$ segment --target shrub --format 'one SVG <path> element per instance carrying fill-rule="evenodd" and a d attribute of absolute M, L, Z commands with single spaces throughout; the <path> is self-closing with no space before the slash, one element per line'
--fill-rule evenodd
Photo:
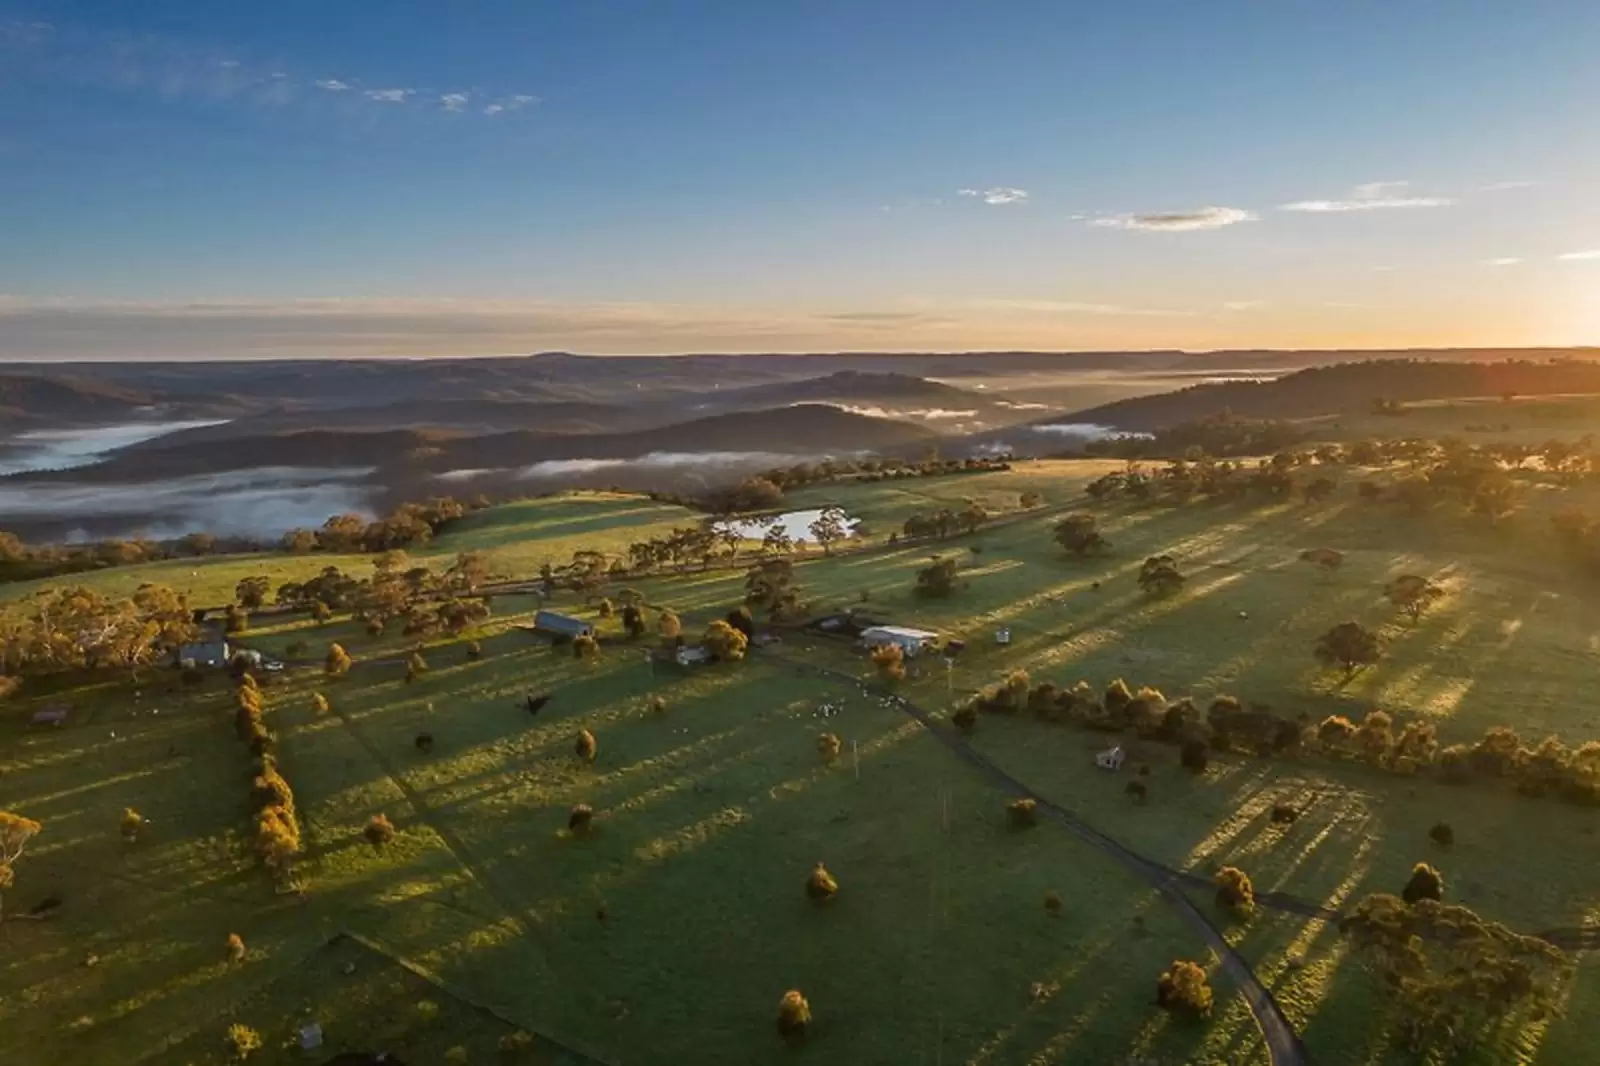
<path fill-rule="evenodd" d="M 657 620 L 658 629 L 664 640 L 671 641 L 679 637 L 682 631 L 680 619 L 676 613 L 669 609 L 663 609 L 659 614 Z"/>
<path fill-rule="evenodd" d="M 229 961 L 234 962 L 242 961 L 246 954 L 246 947 L 241 937 L 235 933 L 230 933 L 226 941 L 226 948 Z"/>
<path fill-rule="evenodd" d="M 599 602 L 597 610 L 598 616 L 603 619 L 610 619 L 615 613 L 615 608 L 613 602 L 608 598 L 602 598 Z"/>
<path fill-rule="evenodd" d="M 351 668 L 353 661 L 341 644 L 333 643 L 330 647 L 325 660 L 324 669 L 326 674 L 331 677 L 341 677 Z"/>
<path fill-rule="evenodd" d="M 1130 780 L 1126 785 L 1124 791 L 1135 803 L 1142 804 L 1148 800 L 1148 788 L 1144 782 L 1136 780 Z"/>
<path fill-rule="evenodd" d="M 812 1014 L 807 999 L 797 990 L 790 990 L 785 993 L 780 1002 L 777 1021 L 778 1033 L 786 1040 L 797 1043 L 803 1039 L 812 1020 Z"/>
<path fill-rule="evenodd" d="M 535 1039 L 527 1032 L 519 1029 L 511 1033 L 502 1035 L 498 1042 L 498 1047 L 501 1052 L 512 1055 L 518 1055 L 533 1048 Z"/>
<path fill-rule="evenodd" d="M 970 735 L 975 729 L 978 717 L 976 707 L 971 703 L 966 703 L 951 715 L 951 721 L 962 733 Z"/>
<path fill-rule="evenodd" d="M 1133 695 L 1125 681 L 1118 677 L 1108 684 L 1103 697 L 1103 703 L 1106 710 L 1113 717 L 1120 718 L 1127 706 L 1133 700 Z"/>
<path fill-rule="evenodd" d="M 838 892 L 838 883 L 822 862 L 818 862 L 808 877 L 805 886 L 806 895 L 811 899 L 818 902 L 822 902 L 832 899 Z"/>
<path fill-rule="evenodd" d="M 1223 866 L 1215 876 L 1217 905 L 1239 917 L 1248 916 L 1254 909 L 1253 885 L 1247 874 L 1235 867 Z"/>
<path fill-rule="evenodd" d="M 598 659 L 599 649 L 598 642 L 591 636 L 584 634 L 574 638 L 572 642 L 572 649 L 574 658 L 583 661 Z"/>
<path fill-rule="evenodd" d="M 597 756 L 597 740 L 591 731 L 584 729 L 579 732 L 575 741 L 575 751 L 577 758 L 588 763 L 593 763 Z"/>
<path fill-rule="evenodd" d="M 396 834 L 396 830 L 384 813 L 373 814 L 362 833 L 365 839 L 375 847 L 380 847 L 392 841 Z"/>
<path fill-rule="evenodd" d="M 1063 913 L 1064 907 L 1063 901 L 1058 893 L 1052 890 L 1045 893 L 1043 903 L 1046 913 L 1053 917 L 1058 917 Z"/>
<path fill-rule="evenodd" d="M 895 681 L 903 679 L 906 673 L 903 661 L 904 657 L 903 649 L 898 644 L 888 643 L 874 648 L 871 653 L 871 658 L 884 680 Z"/>
<path fill-rule="evenodd" d="M 1197 774 L 1204 773 L 1208 766 L 1209 759 L 1207 743 L 1197 739 L 1191 739 L 1183 742 L 1180 751 L 1180 762 L 1183 767 Z"/>
<path fill-rule="evenodd" d="M 412 652 L 407 662 L 407 674 L 408 678 L 418 677 L 428 671 L 428 666 L 420 651 Z"/>
<path fill-rule="evenodd" d="M 466 656 L 469 661 L 475 661 L 481 659 L 482 655 L 481 645 L 478 641 L 472 640 L 466 646 Z"/>
<path fill-rule="evenodd" d="M 825 760 L 832 761 L 838 757 L 842 748 L 841 740 L 837 735 L 830 733 L 822 733 L 817 740 L 817 749 Z"/>
<path fill-rule="evenodd" d="M 329 713 L 331 709 L 330 704 L 326 696 L 320 692 L 313 692 L 311 700 L 312 712 L 317 715 L 323 715 Z"/>
<path fill-rule="evenodd" d="M 130 842 L 135 841 L 144 823 L 143 817 L 134 808 L 126 808 L 120 820 L 120 830 L 123 837 Z"/>
<path fill-rule="evenodd" d="M 449 1066 L 463 1066 L 470 1061 L 468 1051 L 464 1045 L 455 1045 L 444 1051 L 443 1060 Z"/>
<path fill-rule="evenodd" d="M 1440 846 L 1448 848 L 1453 845 L 1455 839 L 1453 829 L 1448 823 L 1441 822 L 1434 825 L 1429 832 L 1430 839 Z"/>
<path fill-rule="evenodd" d="M 1416 863 L 1410 878 L 1402 891 L 1402 897 L 1406 903 L 1412 904 L 1425 899 L 1442 902 L 1444 891 L 1444 880 L 1440 872 L 1427 863 Z"/>
<path fill-rule="evenodd" d="M 702 639 L 702 643 L 716 661 L 725 662 L 738 661 L 744 658 L 748 645 L 748 638 L 744 632 L 723 620 L 715 620 L 709 624 Z"/>
<path fill-rule="evenodd" d="M 263 1046 L 260 1034 L 251 1027 L 237 1023 L 230 1025 L 226 1033 L 225 1042 L 236 1059 L 243 1060 Z"/>
<path fill-rule="evenodd" d="M 1037 825 L 1037 802 L 1031 798 L 1022 798 L 1007 804 L 1007 815 L 1009 823 L 1015 828 L 1029 828 Z"/>
<path fill-rule="evenodd" d="M 658 714 L 664 714 L 667 709 L 667 703 L 663 696 L 657 695 L 652 698 L 649 705 L 652 712 Z"/>
<path fill-rule="evenodd" d="M 1272 807 L 1270 814 L 1270 820 L 1272 824 L 1286 825 L 1298 821 L 1299 811 L 1290 805 L 1279 804 Z"/>
<path fill-rule="evenodd" d="M 572 807 L 570 811 L 567 825 L 569 830 L 575 835 L 584 835 L 588 833 L 592 826 L 594 812 L 589 805 L 580 803 Z"/>
<path fill-rule="evenodd" d="M 1212 1010 L 1213 995 L 1204 969 L 1197 963 L 1186 960 L 1175 960 L 1158 980 L 1157 1004 L 1166 1010 L 1193 1018 L 1207 1017 Z"/>

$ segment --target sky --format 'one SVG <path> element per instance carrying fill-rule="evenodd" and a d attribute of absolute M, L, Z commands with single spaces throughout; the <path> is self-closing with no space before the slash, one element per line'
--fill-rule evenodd
<path fill-rule="evenodd" d="M 0 0 L 0 360 L 486 355 L 557 349 L 599 354 L 855 350 L 1359 348 L 1600 344 L 1600 5 L 1590 0 L 1339 0 L 1104 0 L 893 0 L 367 3 Z"/>

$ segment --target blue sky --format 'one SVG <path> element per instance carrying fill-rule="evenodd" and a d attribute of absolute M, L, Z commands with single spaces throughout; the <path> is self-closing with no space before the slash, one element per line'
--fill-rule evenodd
<path fill-rule="evenodd" d="M 509 353 L 546 348 L 618 351 L 1600 344 L 1600 63 L 1600 6 L 1590 2 L 1057 2 L 555 3 L 406 4 L 0 3 L 0 358 Z"/>

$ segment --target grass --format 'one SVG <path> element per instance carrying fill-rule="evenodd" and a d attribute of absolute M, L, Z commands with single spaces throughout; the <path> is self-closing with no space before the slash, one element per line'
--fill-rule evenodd
<path fill-rule="evenodd" d="M 517 1025 L 611 1061 L 765 1062 L 782 1051 L 773 1028 L 779 996 L 798 987 L 817 1016 L 805 1057 L 838 1062 L 1255 1061 L 1260 1039 L 1233 989 L 1219 986 L 1217 1018 L 1198 1029 L 1170 1024 L 1151 1004 L 1156 974 L 1202 947 L 1143 886 L 1045 820 L 1029 833 L 1008 829 L 1004 798 L 898 713 L 857 691 L 765 661 L 655 676 L 609 621 L 601 662 L 587 667 L 509 627 L 533 601 L 502 596 L 485 630 L 425 648 L 429 673 L 405 685 L 402 639 L 289 621 L 250 637 L 269 651 L 304 638 L 317 658 L 337 638 L 359 663 L 342 682 L 299 671 L 267 690 L 267 712 L 306 832 L 305 895 L 280 897 L 248 853 L 248 756 L 231 732 L 226 693 L 113 683 L 74 696 L 71 723 L 44 733 L 22 727 L 33 700 L 12 701 L 0 722 L 0 803 L 46 823 L 6 908 L 62 894 L 56 918 L 0 924 L 0 1057 L 26 1049 L 81 1063 L 207 1061 L 229 1020 L 263 1032 L 262 1062 L 299 1060 L 279 1046 L 311 1008 L 340 1047 L 385 1042 L 436 1058 L 452 1040 L 480 1048 Z M 1247 509 L 1207 505 L 1101 509 L 1111 555 L 1071 561 L 1051 543 L 1048 513 L 947 542 L 797 562 L 803 594 L 826 608 L 864 604 L 874 614 L 968 639 L 955 673 L 918 662 L 903 691 L 933 709 L 1018 667 L 1038 680 L 1143 683 L 1202 703 L 1223 691 L 1313 717 L 1378 708 L 1434 719 L 1446 744 L 1508 722 L 1530 742 L 1551 731 L 1576 744 L 1598 735 L 1585 693 L 1600 635 L 1600 610 L 1548 554 L 1534 518 L 1494 531 L 1445 512 L 1414 518 L 1358 503 L 1348 485 L 1330 503 Z M 1175 748 L 1136 745 L 1130 764 L 1149 762 L 1150 803 L 1138 808 L 1090 758 L 1105 738 L 1028 719 L 982 718 L 972 743 L 1010 773 L 1151 857 L 1201 873 L 1236 864 L 1257 886 L 1339 905 L 1399 886 L 1419 859 L 1442 868 L 1451 897 L 1526 932 L 1593 921 L 1600 897 L 1587 866 L 1594 815 L 1559 803 L 1395 778 L 1358 765 L 1217 758 L 1200 778 L 1178 768 Z M 1388 1049 L 1381 995 L 1326 925 L 1261 909 L 1229 934 L 1278 994 L 1322 1063 L 1400 1062 Z M 839 502 L 882 539 L 911 513 L 975 498 L 1000 511 L 1027 490 L 1064 505 L 1109 464 L 1038 463 L 1006 473 L 805 489 L 794 506 Z M 672 517 L 637 499 L 552 500 L 485 512 L 447 538 L 536 566 L 575 545 L 622 544 Z M 1594 965 L 1583 963 L 1562 1020 L 1485 1046 L 1476 1062 L 1579 1062 L 1600 1016 Z M 742 573 L 711 570 L 638 582 L 651 602 L 677 608 L 692 635 L 740 598 Z M 1349 617 L 1380 630 L 1384 658 L 1347 683 L 1312 660 L 1314 637 Z M 1398 617 L 1379 590 L 1401 572 L 1429 575 L 1448 594 L 1416 623 Z M 960 553 L 959 589 L 947 600 L 915 597 L 914 574 L 937 551 Z M 1189 580 L 1176 596 L 1151 600 L 1137 590 L 1139 562 L 1170 551 Z M 866 676 L 871 667 L 843 645 L 799 635 L 783 653 Z M 826 906 L 807 900 L 803 882 L 819 860 L 841 883 Z M 1345 568 L 1329 579 L 1296 557 L 1316 545 L 1345 552 Z M 152 823 L 132 847 L 116 831 L 125 806 Z M 580 802 L 596 811 L 591 832 L 573 839 L 566 818 Z M 429 1026 L 411 1026 L 408 1003 L 425 996 L 441 1008 Z M 381 812 L 398 834 L 378 849 L 361 832 Z M 1435 820 L 1453 824 L 1458 842 L 1444 852 L 1426 838 Z M 843 755 L 830 766 L 815 747 L 821 731 L 841 736 Z M 592 767 L 572 755 L 580 728 L 599 740 Z M 241 933 L 251 955 L 228 966 L 227 933 Z M 527 692 L 555 694 L 537 718 L 520 706 Z M 1269 824 L 1276 803 L 1303 811 L 1292 826 Z M 342 929 L 381 947 L 325 946 Z M 326 691 L 334 712 L 314 714 L 311 691 Z M 1044 910 L 1048 892 L 1065 901 L 1060 919 Z M 476 637 L 485 657 L 469 663 L 463 643 Z"/>

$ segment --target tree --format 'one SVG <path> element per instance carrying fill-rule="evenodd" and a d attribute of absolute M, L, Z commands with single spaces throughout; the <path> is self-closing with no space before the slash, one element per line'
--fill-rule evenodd
<path fill-rule="evenodd" d="M 1229 911 L 1237 917 L 1247 917 L 1254 911 L 1254 898 L 1253 885 L 1249 877 L 1240 869 L 1230 866 L 1224 866 L 1215 874 L 1216 892 L 1216 902 L 1219 907 Z"/>
<path fill-rule="evenodd" d="M 792 1043 L 799 1043 L 804 1039 L 806 1031 L 812 1020 L 812 1014 L 807 999 L 797 990 L 788 990 L 780 1001 L 777 1023 L 778 1032 L 784 1039 Z"/>
<path fill-rule="evenodd" d="M 1014 828 L 1031 828 L 1037 824 L 1037 803 L 1035 799 L 1025 797 L 1013 801 L 1007 805 L 1007 818 L 1010 825 Z"/>
<path fill-rule="evenodd" d="M 748 639 L 743 632 L 722 620 L 715 620 L 708 626 L 702 639 L 702 643 L 715 660 L 722 662 L 738 661 L 743 658 L 748 646 Z"/>
<path fill-rule="evenodd" d="M 1175 561 L 1171 555 L 1164 554 L 1147 558 L 1141 568 L 1138 580 L 1141 590 L 1148 595 L 1164 597 L 1176 593 L 1183 585 L 1186 579 L 1178 569 Z"/>
<path fill-rule="evenodd" d="M 335 642 L 330 645 L 324 664 L 325 674 L 330 677 L 340 677 L 347 673 L 353 664 L 353 660 L 340 643 Z"/>
<path fill-rule="evenodd" d="M 900 645 L 895 643 L 885 643 L 874 648 L 871 653 L 871 658 L 882 678 L 888 681 L 902 680 L 906 673 L 903 661 L 904 653 Z"/>
<path fill-rule="evenodd" d="M 1352 677 L 1362 667 L 1376 663 L 1379 658 L 1378 637 L 1355 621 L 1347 621 L 1334 626 L 1319 638 L 1314 649 L 1315 658 L 1327 665 L 1337 665 L 1343 668 L 1346 679 Z"/>
<path fill-rule="evenodd" d="M 265 605 L 266 596 L 271 587 L 269 578 L 257 575 L 242 579 L 236 584 L 235 597 L 238 605 L 248 611 L 258 610 Z"/>
<path fill-rule="evenodd" d="M 1444 822 L 1438 822 L 1431 828 L 1428 835 L 1432 841 L 1441 847 L 1448 848 L 1454 845 L 1455 836 L 1452 826 Z"/>
<path fill-rule="evenodd" d="M 1039 492 L 1033 491 L 1021 493 L 1020 502 L 1020 506 L 1024 509 L 1033 509 L 1042 505 L 1043 501 L 1043 497 Z"/>
<path fill-rule="evenodd" d="M 812 539 L 822 547 L 825 555 L 831 554 L 831 546 L 848 535 L 844 512 L 835 506 L 823 509 L 819 516 L 807 527 Z"/>
<path fill-rule="evenodd" d="M 1365 759 L 1375 765 L 1382 766 L 1388 762 L 1395 747 L 1395 741 L 1392 729 L 1392 716 L 1381 710 L 1371 710 L 1366 715 L 1352 737 L 1356 748 Z"/>
<path fill-rule="evenodd" d="M 805 886 L 806 895 L 815 902 L 825 902 L 830 900 L 837 894 L 839 886 L 837 881 L 826 868 L 822 862 L 818 862 L 807 879 Z"/>
<path fill-rule="evenodd" d="M 741 605 L 729 611 L 724 620 L 732 627 L 744 635 L 747 641 L 754 636 L 755 630 L 754 619 L 748 607 Z"/>
<path fill-rule="evenodd" d="M 621 611 L 621 619 L 623 627 L 629 639 L 636 640 L 643 636 L 647 630 L 647 626 L 642 609 L 636 605 L 631 603 L 624 606 Z"/>
<path fill-rule="evenodd" d="M 1167 970 L 1159 976 L 1157 992 L 1157 1005 L 1166 1010 L 1195 1019 L 1208 1016 L 1212 1010 L 1213 996 L 1204 968 L 1190 960 L 1175 960 Z"/>
<path fill-rule="evenodd" d="M 139 833 L 145 823 L 143 816 L 136 810 L 130 807 L 125 809 L 119 823 L 120 832 L 124 839 L 131 843 L 136 841 Z"/>
<path fill-rule="evenodd" d="M 957 517 L 964 531 L 969 534 L 974 533 L 989 519 L 989 514 L 977 501 L 969 501 Z"/>
<path fill-rule="evenodd" d="M 592 826 L 594 813 L 591 806 L 581 803 L 573 806 L 569 812 L 568 829 L 574 836 L 582 836 L 587 834 Z"/>
<path fill-rule="evenodd" d="M 324 624 L 331 620 L 332 612 L 328 604 L 319 599 L 312 602 L 312 616 L 314 621 L 319 625 Z"/>
<path fill-rule="evenodd" d="M 1204 773 L 1208 766 L 1208 746 L 1204 741 L 1192 738 L 1183 742 L 1180 751 L 1180 764 L 1185 768 L 1196 774 Z"/>
<path fill-rule="evenodd" d="M 363 832 L 363 836 L 376 848 L 393 841 L 397 831 L 385 814 L 380 812 L 371 816 Z"/>
<path fill-rule="evenodd" d="M 669 608 L 663 608 L 660 612 L 657 619 L 657 627 L 663 639 L 667 641 L 674 641 L 681 636 L 682 629 L 680 620 L 677 614 Z"/>
<path fill-rule="evenodd" d="M 798 611 L 800 590 L 795 578 L 793 565 L 787 558 L 767 558 L 747 570 L 745 600 L 747 605 L 766 610 L 771 618 L 778 619 Z"/>
<path fill-rule="evenodd" d="M 786 527 L 781 520 L 775 520 L 765 528 L 761 544 L 761 551 L 766 554 L 777 555 L 787 554 L 793 550 L 794 546 L 793 540 Z"/>
<path fill-rule="evenodd" d="M 574 746 L 575 754 L 581 761 L 592 764 L 597 758 L 597 741 L 595 736 L 589 729 L 583 729 L 578 733 Z"/>
<path fill-rule="evenodd" d="M 428 666 L 419 649 L 412 652 L 407 661 L 406 682 L 412 682 L 418 679 L 428 671 Z"/>
<path fill-rule="evenodd" d="M 1304 497 L 1307 503 L 1317 503 L 1325 500 L 1332 496 L 1337 489 L 1337 482 L 1330 478 L 1324 476 L 1315 479 L 1306 485 L 1303 491 Z"/>
<path fill-rule="evenodd" d="M 1436 600 L 1444 596 L 1444 590 L 1424 577 L 1409 574 L 1396 577 L 1385 587 L 1384 595 L 1391 603 L 1409 615 L 1413 622 L 1418 620 L 1422 612 Z"/>
<path fill-rule="evenodd" d="M 930 564 L 917 572 L 915 592 L 920 595 L 938 598 L 950 597 L 955 588 L 955 577 L 957 573 L 957 561 L 954 556 L 946 557 L 935 556 L 931 558 Z"/>
<path fill-rule="evenodd" d="M 1440 872 L 1427 863 L 1418 862 L 1414 867 L 1411 876 L 1402 891 L 1402 897 L 1406 903 L 1412 904 L 1424 899 L 1438 902 L 1442 901 L 1444 892 L 1444 879 Z"/>
<path fill-rule="evenodd" d="M 263 1047 L 263 1042 L 259 1033 L 251 1027 L 235 1022 L 229 1026 L 225 1036 L 225 1042 L 235 1059 L 242 1061 Z"/>
<path fill-rule="evenodd" d="M 1559 949 L 1539 938 L 1519 935 L 1501 924 L 1484 920 L 1469 909 L 1424 898 L 1410 904 L 1392 895 L 1380 894 L 1365 898 L 1339 922 L 1339 928 L 1382 979 L 1396 1015 L 1398 1033 L 1412 1052 L 1427 1059 L 1452 1058 L 1498 1026 L 1513 1032 L 1558 1013 L 1563 983 L 1572 977 L 1572 966 Z"/>
<path fill-rule="evenodd" d="M 470 551 L 457 554 L 455 560 L 445 573 L 445 584 L 455 592 L 472 594 L 489 579 L 489 567 L 487 558 L 482 551 Z"/>
<path fill-rule="evenodd" d="M 29 841 L 43 830 L 40 823 L 8 810 L 0 810 L 0 898 L 15 883 L 15 866 L 22 856 Z"/>
<path fill-rule="evenodd" d="M 595 638 L 587 634 L 581 634 L 573 639 L 572 644 L 573 657 L 581 661 L 592 661 L 599 658 L 599 645 Z"/>
<path fill-rule="evenodd" d="M 1299 556 L 1300 560 L 1316 565 L 1323 574 L 1333 574 L 1341 567 L 1344 560 L 1343 554 L 1335 550 L 1326 548 L 1316 548 L 1302 551 Z"/>
<path fill-rule="evenodd" d="M 1080 558 L 1107 550 L 1110 544 L 1098 531 L 1097 519 L 1093 515 L 1085 513 L 1075 513 L 1063 517 L 1054 525 L 1053 536 L 1056 542 L 1068 552 Z"/>
<path fill-rule="evenodd" d="M 824 733 L 817 738 L 817 749 L 825 761 L 831 762 L 837 759 L 842 748 L 842 742 L 836 734 Z"/>

